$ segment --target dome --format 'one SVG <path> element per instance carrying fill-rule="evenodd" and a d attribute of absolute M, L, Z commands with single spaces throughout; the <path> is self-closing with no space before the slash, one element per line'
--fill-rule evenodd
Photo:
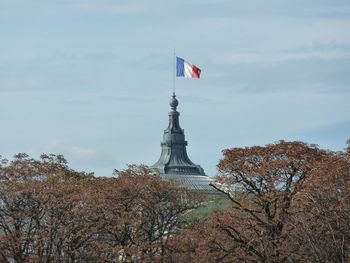
<path fill-rule="evenodd" d="M 197 191 L 207 194 L 217 194 L 217 191 L 209 184 L 214 180 L 206 175 L 202 167 L 192 162 L 189 158 L 186 150 L 187 142 L 185 138 L 184 130 L 180 128 L 179 117 L 180 113 L 176 111 L 178 104 L 175 93 L 173 93 L 170 103 L 171 111 L 169 113 L 169 123 L 168 128 L 164 130 L 163 139 L 161 143 L 161 155 L 158 161 L 154 165 L 150 166 L 151 170 L 155 170 L 159 172 L 162 179 L 175 182 L 190 190 Z"/>

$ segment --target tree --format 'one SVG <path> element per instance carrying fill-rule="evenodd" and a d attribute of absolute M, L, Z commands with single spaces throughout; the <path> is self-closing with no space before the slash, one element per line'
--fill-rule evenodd
<path fill-rule="evenodd" d="M 105 179 L 101 180 L 88 191 L 98 191 L 96 200 L 96 195 L 88 195 L 92 198 L 90 206 L 96 213 L 83 212 L 99 217 L 91 220 L 99 223 L 96 225 L 99 235 L 103 239 L 96 239 L 95 246 L 100 248 L 98 250 L 97 258 L 105 257 L 106 260 L 112 261 L 119 260 L 122 262 L 168 262 L 171 257 L 171 253 L 169 245 L 169 238 L 177 233 L 183 223 L 184 213 L 197 206 L 199 201 L 198 196 L 181 187 L 170 182 L 163 181 L 144 166 L 130 166 L 127 170 L 119 172 L 117 179 Z"/>
<path fill-rule="evenodd" d="M 143 166 L 131 166 L 126 170 L 119 172 L 117 178 L 97 178 L 89 174 L 76 172 L 68 168 L 66 160 L 62 156 L 50 155 L 43 155 L 40 160 L 35 160 L 24 154 L 18 154 L 12 162 L 2 159 L 0 169 L 0 256 L 2 262 L 167 262 L 172 259 L 168 244 L 170 236 L 175 235 L 182 224 L 183 214 L 197 205 L 198 201 L 196 195 L 179 186 L 169 182 L 162 181 L 159 177 Z"/>
<path fill-rule="evenodd" d="M 262 262 L 286 262 L 300 259 L 298 253 L 303 245 L 303 241 L 291 240 L 289 234 L 294 227 L 292 216 L 298 212 L 295 203 L 298 195 L 303 188 L 305 183 L 314 171 L 315 165 L 327 156 L 327 152 L 301 142 L 279 142 L 265 147 L 235 148 L 223 151 L 224 157 L 220 162 L 218 166 L 221 175 L 213 186 L 220 191 L 226 194 L 232 201 L 232 209 L 226 213 L 218 214 L 209 221 L 214 226 L 213 231 L 214 236 L 207 244 L 211 249 L 213 257 L 224 262 L 232 261 L 233 256 L 237 261 Z"/>
<path fill-rule="evenodd" d="M 71 242 L 77 226 L 75 216 L 75 211 L 80 202 L 79 193 L 83 188 L 81 184 L 92 176 L 82 173 L 78 173 L 69 169 L 65 159 L 59 155 L 42 155 L 40 160 L 35 160 L 24 154 L 18 154 L 12 162 L 2 159 L 2 165 L 0 169 L 0 254 L 3 262 L 63 262 L 73 262 L 76 254 L 82 244 Z"/>
<path fill-rule="evenodd" d="M 299 213 L 294 217 L 295 231 L 294 239 L 305 241 L 302 252 L 304 258 L 314 262 L 348 262 L 350 259 L 350 160 L 347 155 L 349 153 L 329 153 L 328 156 L 316 165 L 312 175 L 306 183 L 303 189 L 299 195 L 296 204 L 298 207 Z"/>
<path fill-rule="evenodd" d="M 223 151 L 224 157 L 220 162 L 218 167 L 221 174 L 213 186 L 228 196 L 232 202 L 232 206 L 226 211 L 213 214 L 208 220 L 195 228 L 182 230 L 182 241 L 175 236 L 179 255 L 183 262 L 348 262 L 350 254 L 350 169 L 349 146 L 346 152 L 334 152 L 322 150 L 316 146 L 298 142 L 286 142 L 282 141 L 265 147 L 236 148 Z"/>
<path fill-rule="evenodd" d="M 322 150 L 316 146 L 298 142 L 280 142 L 263 147 L 235 148 L 223 151 L 223 157 L 218 166 L 220 174 L 213 186 L 231 199 L 231 205 L 227 211 L 212 213 L 208 219 L 195 225 L 185 224 L 186 214 L 198 205 L 201 200 L 198 195 L 170 182 L 165 181 L 144 166 L 130 166 L 125 170 L 116 172 L 115 177 L 103 178 L 70 169 L 62 156 L 44 155 L 37 161 L 24 154 L 19 154 L 10 162 L 0 157 L 0 262 L 204 262 L 349 262 L 350 255 L 350 142 L 345 152 L 334 152 Z"/>

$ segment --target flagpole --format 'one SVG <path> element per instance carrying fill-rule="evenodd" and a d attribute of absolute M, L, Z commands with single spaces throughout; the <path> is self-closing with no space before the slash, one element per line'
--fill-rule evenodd
<path fill-rule="evenodd" d="M 175 73 L 176 75 L 175 71 L 176 57 L 175 49 L 174 47 L 173 62 L 173 92 L 175 95 Z"/>

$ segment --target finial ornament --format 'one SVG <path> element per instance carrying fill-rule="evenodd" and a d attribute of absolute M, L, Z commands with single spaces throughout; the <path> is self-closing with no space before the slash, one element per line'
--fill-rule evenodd
<path fill-rule="evenodd" d="M 178 105 L 178 100 L 176 98 L 175 92 L 173 92 L 172 98 L 170 102 L 171 109 L 174 111 L 176 111 L 176 109 Z"/>

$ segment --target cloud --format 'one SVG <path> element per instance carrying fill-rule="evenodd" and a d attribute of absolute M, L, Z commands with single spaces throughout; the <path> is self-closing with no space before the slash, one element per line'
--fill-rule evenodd
<path fill-rule="evenodd" d="M 115 1 L 101 0 L 97 1 L 93 1 L 77 1 L 66 4 L 65 9 L 69 11 L 79 12 L 86 13 L 99 13 L 119 15 L 134 14 L 138 14 L 143 12 L 147 9 L 147 5 L 145 3 L 134 1 L 128 1 L 128 3 L 118 3 Z"/>
<path fill-rule="evenodd" d="M 146 102 L 148 104 L 154 101 L 154 99 L 138 95 L 132 96 L 110 95 L 106 95 L 102 93 L 97 92 L 93 92 L 91 93 L 79 94 L 79 95 L 72 97 L 66 98 L 65 101 L 68 104 L 77 105 L 75 104 L 84 105 L 105 105 L 103 106 L 110 105 L 114 105 L 117 103 L 132 105 L 136 105 L 142 104 L 143 106 Z"/>
<path fill-rule="evenodd" d="M 32 148 L 30 152 L 36 155 L 39 155 L 43 153 L 55 153 L 55 152 L 59 154 L 62 148 L 62 144 L 61 142 L 57 140 L 53 140 L 53 141 L 48 142 L 44 144 L 39 145 L 33 148 Z"/>
<path fill-rule="evenodd" d="M 52 12 L 72 11 L 76 12 L 78 11 L 86 13 L 87 12 L 110 12 L 115 14 L 119 14 L 132 13 L 137 12 L 143 9 L 143 5 L 136 4 L 138 2 L 120 3 L 116 3 L 115 1 L 103 0 L 96 1 L 92 0 L 60 1 L 33 0 L 29 2 L 25 0 L 1 0 L 0 2 L 3 11 L 14 13 L 22 12 L 31 10 L 40 13 L 39 11 L 44 9 L 49 10 L 52 8 Z"/>
<path fill-rule="evenodd" d="M 335 4 L 332 2 L 324 3 L 327 5 L 318 5 L 320 6 L 315 5 L 306 9 L 312 13 L 325 17 L 326 16 L 342 17 L 340 16 L 348 17 L 350 13 L 350 6 L 348 1 L 344 1 L 344 2 L 333 5 Z"/>
<path fill-rule="evenodd" d="M 302 90 L 316 93 L 339 93 L 350 94 L 350 75 L 346 73 L 350 65 L 350 60 L 331 61 L 317 60 L 288 62 L 270 65 L 250 64 L 237 64 L 233 65 L 227 64 L 214 67 L 216 72 L 220 72 L 222 76 L 218 75 L 209 77 L 204 84 L 206 90 L 219 88 L 220 92 L 226 91 L 233 96 L 237 93 L 247 93 L 251 94 L 256 93 L 275 92 L 298 91 Z"/>
<path fill-rule="evenodd" d="M 105 151 L 93 149 L 85 146 L 75 145 L 70 145 L 61 141 L 57 140 L 53 140 L 32 148 L 28 153 L 33 156 L 39 156 L 43 153 L 62 154 L 66 158 L 69 163 L 69 166 L 75 169 L 92 172 L 94 172 L 99 176 L 108 176 L 112 174 L 114 168 L 120 166 L 120 163 L 110 154 Z"/>
<path fill-rule="evenodd" d="M 231 52 L 218 54 L 213 56 L 212 60 L 214 64 L 237 64 L 244 63 L 263 64 L 267 64 L 278 63 L 288 61 L 313 60 L 339 60 L 350 59 L 350 46 L 346 44 L 346 48 L 340 49 L 331 49 L 321 50 L 306 48 L 305 49 L 299 48 L 286 50 L 276 51 L 263 51 L 241 52 Z"/>
<path fill-rule="evenodd" d="M 99 61 L 118 60 L 119 56 L 115 52 L 107 51 L 100 51 L 96 50 L 92 51 L 70 51 L 62 50 L 43 51 L 39 49 L 31 49 L 26 47 L 18 48 L 8 47 L 6 48 L 2 47 L 2 51 L 3 51 L 0 55 L 2 62 L 7 61 L 7 63 L 12 62 L 12 67 L 14 64 L 25 63 L 36 63 L 34 62 L 46 63 L 62 61 L 66 62 L 69 61 Z"/>
<path fill-rule="evenodd" d="M 19 75 L 11 76 L 7 76 L 0 78 L 0 88 L 0 92 L 4 92 L 4 91 L 8 92 L 28 90 L 37 90 L 45 88 L 47 86 L 48 80 L 46 76 L 35 74 L 20 74 L 20 77 Z M 2 73 L 0 76 L 1 77 Z"/>
<path fill-rule="evenodd" d="M 202 96 L 198 95 L 197 96 L 185 95 L 186 96 L 181 96 L 181 100 L 184 102 L 186 102 L 196 104 L 202 104 L 200 105 L 207 104 L 212 104 L 212 106 L 216 102 L 214 98 L 206 98 Z"/>
<path fill-rule="evenodd" d="M 295 134 L 294 137 L 298 137 L 302 140 L 312 143 L 317 143 L 320 147 L 329 149 L 334 150 L 340 150 L 346 148 L 346 142 L 350 137 L 350 120 L 347 121 L 332 123 L 325 125 L 314 127 L 310 129 L 306 129 Z"/>
<path fill-rule="evenodd" d="M 256 16 L 252 15 L 242 16 L 233 16 L 230 14 L 219 17 L 214 15 L 199 18 L 191 17 L 188 18 L 182 23 L 186 30 L 181 31 L 174 30 L 176 34 L 182 35 L 186 39 L 192 39 L 193 48 L 197 45 L 201 49 L 202 43 L 206 43 L 205 48 L 211 51 L 210 46 L 216 46 L 212 51 L 216 53 L 218 49 L 223 50 L 229 53 L 242 52 L 251 52 L 284 50 L 302 46 L 309 46 L 316 42 L 325 43 L 337 43 L 350 44 L 350 34 L 344 34 L 350 30 L 350 20 L 347 18 L 327 18 L 329 19 L 310 17 L 306 15 L 299 17 L 296 16 L 286 17 L 278 15 L 268 16 Z"/>
<path fill-rule="evenodd" d="M 98 61 L 117 60 L 119 58 L 117 54 L 113 52 L 103 51 L 80 52 L 70 52 L 70 53 L 65 51 L 57 50 L 52 55 L 48 56 L 48 59 L 53 61 L 57 61 L 57 59 L 65 60 L 65 61 L 69 60 L 74 61 L 90 61 L 94 62 Z"/>
<path fill-rule="evenodd" d="M 49 15 L 72 14 L 70 13 L 79 14 L 99 14 L 122 15 L 135 15 L 140 14 L 158 6 L 163 2 L 159 1 L 138 1 L 134 0 L 128 1 L 98 0 L 81 0 L 69 1 L 65 0 L 61 1 L 31 0 L 32 1 L 20 0 L 0 0 L 0 4 L 2 7 L 0 13 L 7 15 L 37 15 L 44 16 Z"/>
<path fill-rule="evenodd" d="M 78 146 L 71 146 L 66 149 L 66 152 L 75 159 L 86 160 L 88 160 L 96 156 L 96 150 L 90 149 L 84 147 Z"/>

